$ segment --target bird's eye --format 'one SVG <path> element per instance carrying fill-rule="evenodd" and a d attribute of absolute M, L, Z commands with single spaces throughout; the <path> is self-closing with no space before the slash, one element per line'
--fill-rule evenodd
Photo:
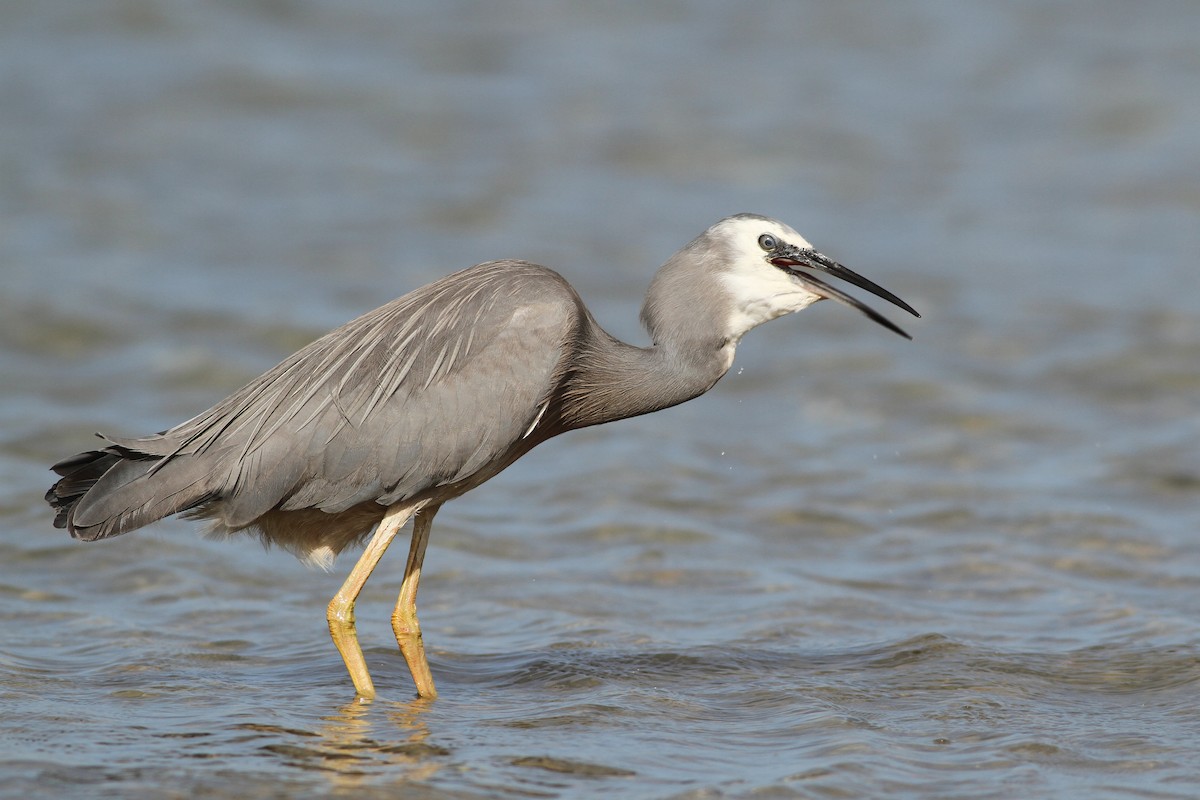
<path fill-rule="evenodd" d="M 771 234 L 762 234 L 758 239 L 758 243 L 763 250 L 767 251 L 771 251 L 777 248 L 778 244 L 778 240 Z"/>

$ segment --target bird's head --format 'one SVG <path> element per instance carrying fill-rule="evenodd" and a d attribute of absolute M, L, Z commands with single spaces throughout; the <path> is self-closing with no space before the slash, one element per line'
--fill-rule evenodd
<path fill-rule="evenodd" d="M 794 229 L 773 219 L 753 214 L 739 214 L 717 222 L 686 248 L 716 254 L 720 262 L 717 277 L 727 293 L 730 301 L 728 333 L 734 343 L 746 332 L 764 322 L 804 308 L 821 299 L 831 299 L 858 310 L 879 324 L 906 338 L 911 338 L 905 331 L 860 301 L 812 274 L 822 272 L 864 289 L 919 317 L 914 309 L 892 293 L 818 252 Z"/>

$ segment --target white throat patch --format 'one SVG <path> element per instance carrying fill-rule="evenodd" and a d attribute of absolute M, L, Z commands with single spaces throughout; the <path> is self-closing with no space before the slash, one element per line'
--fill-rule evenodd
<path fill-rule="evenodd" d="M 749 331 L 759 325 L 783 315 L 804 309 L 822 298 L 806 289 L 781 270 L 764 262 L 763 269 L 774 271 L 763 276 L 741 274 L 736 272 L 723 275 L 722 281 L 730 294 L 732 307 L 726 322 L 726 335 L 735 344 Z"/>

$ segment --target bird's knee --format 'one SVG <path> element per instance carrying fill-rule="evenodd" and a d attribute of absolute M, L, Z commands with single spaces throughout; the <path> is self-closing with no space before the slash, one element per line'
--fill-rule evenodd
<path fill-rule="evenodd" d="M 391 620 L 393 630 L 397 639 L 406 638 L 421 638 L 421 632 L 417 618 L 415 614 L 393 613 Z"/>
<path fill-rule="evenodd" d="M 354 601 L 343 597 L 339 594 L 332 599 L 327 607 L 327 619 L 331 629 L 340 629 L 351 628 L 355 625 L 354 606 Z"/>

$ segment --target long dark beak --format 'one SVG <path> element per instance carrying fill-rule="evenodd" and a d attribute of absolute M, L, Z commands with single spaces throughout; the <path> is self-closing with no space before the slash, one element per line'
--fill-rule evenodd
<path fill-rule="evenodd" d="M 910 340 L 911 336 L 888 319 L 860 301 L 810 274 L 800 271 L 797 267 L 818 270 L 851 283 L 893 304 L 919 318 L 920 314 L 908 304 L 895 295 L 844 266 L 811 249 L 803 249 L 784 243 L 768 254 L 767 259 L 773 265 L 784 270 L 801 282 L 808 289 L 824 298 L 831 299 L 858 310 L 872 320 L 890 330 Z"/>

